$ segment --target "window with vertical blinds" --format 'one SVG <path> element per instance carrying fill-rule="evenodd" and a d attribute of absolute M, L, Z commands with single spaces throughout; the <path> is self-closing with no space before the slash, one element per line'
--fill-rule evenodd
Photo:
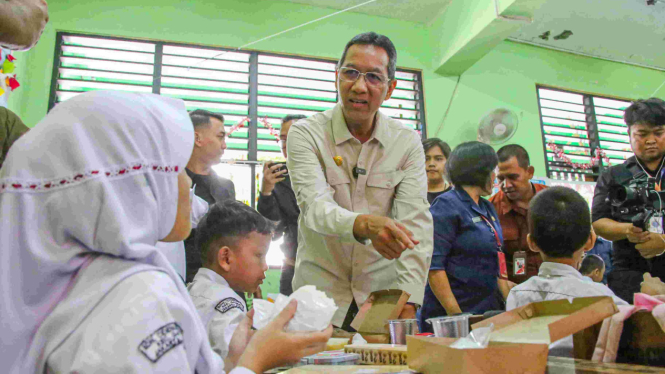
<path fill-rule="evenodd" d="M 594 95 L 573 92 L 538 86 L 537 90 L 546 162 L 547 174 L 548 178 L 585 181 L 594 181 L 604 167 L 621 163 L 633 154 L 631 150 L 623 117 L 624 110 L 630 105 L 629 101 L 617 100 Z M 609 160 L 609 164 L 602 158 L 594 163 L 598 148 Z"/>
<path fill-rule="evenodd" d="M 219 174 L 234 181 L 238 199 L 254 207 L 262 175 L 262 167 L 258 163 L 269 160 L 283 160 L 278 135 L 282 118 L 289 114 L 311 115 L 334 107 L 337 101 L 335 82 L 336 60 L 283 55 L 253 51 L 242 51 L 185 44 L 58 32 L 57 37 L 49 109 L 61 102 L 84 92 L 96 90 L 111 90 L 154 93 L 184 100 L 188 111 L 202 109 L 223 114 L 228 135 L 223 163 L 212 168 Z M 422 79 L 420 72 L 402 69 L 396 71 L 397 86 L 390 100 L 385 101 L 381 111 L 418 131 L 425 137 L 425 123 Z M 243 125 L 231 131 L 240 121 Z"/>

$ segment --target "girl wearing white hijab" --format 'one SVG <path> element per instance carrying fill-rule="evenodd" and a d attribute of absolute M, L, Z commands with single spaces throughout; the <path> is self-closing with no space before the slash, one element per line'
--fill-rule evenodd
<path fill-rule="evenodd" d="M 172 372 L 223 373 L 223 361 L 211 350 L 205 331 L 185 288 L 172 267 L 155 246 L 157 240 L 178 241 L 187 236 L 190 230 L 189 181 L 184 170 L 192 151 L 194 138 L 193 127 L 182 101 L 158 96 L 107 92 L 96 92 L 80 95 L 56 106 L 45 119 L 13 145 L 0 172 L 0 287 L 1 361 L 10 373 L 121 372 Z M 239 365 L 260 371 L 320 350 L 331 333 L 331 329 L 302 338 L 294 345 L 292 337 L 281 330 L 296 310 L 292 305 L 272 327 L 257 332 L 239 361 Z M 234 336 L 242 350 L 249 336 Z M 253 372 L 239 366 L 232 374 Z M 243 326 L 248 331 L 251 321 Z"/>

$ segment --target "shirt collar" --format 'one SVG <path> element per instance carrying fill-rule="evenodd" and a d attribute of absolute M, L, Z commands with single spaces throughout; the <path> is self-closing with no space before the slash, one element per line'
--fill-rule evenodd
<path fill-rule="evenodd" d="M 479 214 L 488 218 L 489 211 L 485 207 L 485 211 L 479 206 L 483 204 L 483 199 L 481 196 L 477 205 L 475 202 L 470 196 L 464 189 L 455 187 L 454 190 L 460 198 L 460 200 L 469 204 L 472 210 Z M 494 220 L 493 216 L 491 220 Z"/>
<path fill-rule="evenodd" d="M 585 278 L 580 274 L 578 270 L 569 265 L 559 263 L 549 262 L 543 262 L 540 266 L 538 275 L 539 277 L 548 278 L 562 277 L 575 278 L 582 280 Z"/>
<path fill-rule="evenodd" d="M 342 110 L 342 104 L 338 103 L 333 109 L 332 122 L 334 140 L 336 145 L 339 145 L 349 140 L 354 138 L 348 129 Z M 381 113 L 381 111 L 377 111 L 376 118 L 376 124 L 372 135 L 369 140 L 375 139 L 385 146 L 388 139 L 388 135 L 385 127 L 388 126 L 386 116 Z"/>
<path fill-rule="evenodd" d="M 517 213 L 521 214 L 520 209 L 514 209 L 512 202 L 508 199 L 507 195 L 500 190 L 498 193 L 500 193 L 501 201 L 500 206 L 501 204 L 501 212 L 498 214 L 506 214 L 513 210 Z M 541 184 L 535 184 L 532 182 L 530 182 L 534 196 L 540 191 L 547 187 Z"/>
<path fill-rule="evenodd" d="M 228 287 L 230 287 L 227 281 L 220 275 L 214 271 L 210 269 L 202 267 L 198 270 L 197 275 L 200 278 L 202 278 L 221 285 Z"/>

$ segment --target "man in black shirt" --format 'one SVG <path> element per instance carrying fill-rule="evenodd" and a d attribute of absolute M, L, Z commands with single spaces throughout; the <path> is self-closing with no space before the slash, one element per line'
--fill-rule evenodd
<path fill-rule="evenodd" d="M 428 188 L 427 199 L 431 205 L 436 197 L 451 189 L 451 187 L 446 181 L 444 177 L 445 164 L 451 152 L 450 146 L 445 142 L 438 138 L 428 138 L 423 143 L 423 147 L 425 152 L 426 162 L 426 167 L 428 182 Z"/>
<path fill-rule="evenodd" d="M 604 172 L 598 180 L 595 190 L 592 209 L 593 227 L 597 234 L 608 240 L 613 241 L 614 255 L 614 268 L 608 276 L 608 285 L 619 297 L 629 302 L 633 301 L 633 294 L 640 291 L 640 284 L 646 271 L 657 277 L 665 278 L 665 256 L 661 256 L 665 251 L 665 236 L 654 231 L 662 231 L 662 217 L 658 218 L 653 232 L 646 231 L 634 226 L 627 218 L 619 219 L 613 212 L 609 197 L 610 189 L 614 186 L 645 186 L 647 178 L 654 178 L 656 191 L 660 191 L 661 183 L 665 169 L 663 165 L 665 161 L 665 101 L 655 98 L 645 100 L 637 100 L 625 111 L 624 118 L 627 125 L 631 147 L 635 155 L 620 165 L 613 166 Z"/>
<path fill-rule="evenodd" d="M 232 181 L 218 176 L 210 167 L 219 163 L 226 147 L 224 121 L 223 115 L 203 110 L 196 110 L 189 113 L 194 126 L 195 134 L 195 143 L 192 155 L 186 169 L 187 173 L 195 186 L 195 194 L 203 199 L 211 205 L 217 202 L 230 199 L 235 200 L 235 189 Z M 186 263 L 186 281 L 189 283 L 202 265 L 202 260 L 200 254 L 195 244 L 196 229 L 193 229 L 190 235 L 185 241 Z"/>
<path fill-rule="evenodd" d="M 284 240 L 281 248 L 285 256 L 280 279 L 280 293 L 289 296 L 293 291 L 292 286 L 297 248 L 298 220 L 300 212 L 287 170 L 283 164 L 265 163 L 263 171 L 263 179 L 261 187 L 261 191 L 257 205 L 257 210 L 265 217 L 278 223 L 274 239 L 278 238 L 283 234 Z M 291 125 L 306 116 L 302 115 L 287 115 L 282 121 L 280 133 L 280 139 L 283 156 L 287 158 L 286 147 L 287 135 Z"/>

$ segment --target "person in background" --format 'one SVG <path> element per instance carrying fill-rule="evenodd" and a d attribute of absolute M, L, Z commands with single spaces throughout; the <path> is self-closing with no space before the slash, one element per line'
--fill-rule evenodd
<path fill-rule="evenodd" d="M 432 326 L 424 322 L 430 318 L 463 313 L 482 314 L 488 311 L 504 310 L 504 301 L 508 294 L 504 281 L 499 279 L 502 266 L 502 248 L 503 236 L 498 217 L 492 204 L 482 197 L 491 195 L 498 158 L 491 146 L 474 141 L 461 144 L 453 150 L 446 165 L 446 174 L 454 187 L 451 191 L 438 197 L 430 208 L 434 222 L 434 251 L 429 272 L 429 281 L 426 287 L 419 323 L 422 332 L 432 332 Z"/>
<path fill-rule="evenodd" d="M 593 254 L 599 256 L 603 261 L 605 270 L 603 274 L 602 283 L 604 284 L 608 284 L 608 274 L 612 271 L 613 267 L 613 249 L 612 242 L 609 241 L 600 237 L 597 237 L 594 247 L 586 253 L 589 255 Z"/>
<path fill-rule="evenodd" d="M 606 269 L 605 263 L 602 258 L 597 255 L 587 253 L 584 257 L 580 265 L 579 270 L 580 274 L 586 279 L 591 282 L 602 283 Z"/>
<path fill-rule="evenodd" d="M 314 285 L 332 297 L 339 308 L 333 318 L 333 325 L 352 331 L 351 323 L 359 308 L 374 290 L 397 289 L 410 293 L 410 299 L 400 312 L 400 318 L 414 318 L 418 305 L 422 300 L 432 248 L 432 222 L 426 198 L 427 183 L 421 139 L 417 132 L 379 110 L 382 103 L 390 98 L 397 83 L 395 76 L 397 51 L 388 37 L 371 32 L 356 35 L 347 44 L 337 67 L 335 84 L 340 98 L 334 108 L 299 121 L 290 128 L 287 144 L 287 163 L 292 184 L 300 209 L 297 258 L 293 284 L 294 290 L 303 285 Z"/>
<path fill-rule="evenodd" d="M 19 139 L 22 135 L 26 133 L 29 129 L 16 114 L 4 107 L 0 107 L 0 168 L 1 168 L 12 144 Z"/>
<path fill-rule="evenodd" d="M 44 0 L 5 0 L 0 2 L 0 47 L 15 50 L 25 50 L 29 49 L 37 43 L 49 19 L 47 2 Z"/>
<path fill-rule="evenodd" d="M 265 217 L 278 223 L 273 240 L 283 236 L 283 243 L 281 247 L 284 257 L 280 279 L 280 293 L 289 296 L 293 291 L 292 284 L 295 268 L 295 263 L 298 244 L 297 238 L 298 234 L 298 218 L 300 213 L 295 194 L 292 189 L 290 177 L 284 164 L 277 164 L 265 163 L 263 171 L 263 177 L 260 194 L 257 204 L 257 210 Z M 291 125 L 301 119 L 307 117 L 303 115 L 287 115 L 282 121 L 280 132 L 281 147 L 283 156 L 288 159 L 286 144 Z"/>
<path fill-rule="evenodd" d="M 653 277 L 665 278 L 665 236 L 655 231 L 662 231 L 662 216 L 654 232 L 642 230 L 632 224 L 632 218 L 645 208 L 637 206 L 637 210 L 631 208 L 631 213 L 624 215 L 620 213 L 620 209 L 613 208 L 609 196 L 612 189 L 623 187 L 635 188 L 640 187 L 645 188 L 650 178 L 656 190 L 661 190 L 665 169 L 665 101 L 658 98 L 634 101 L 624 112 L 624 119 L 627 126 L 631 148 L 635 155 L 629 158 L 622 164 L 606 168 L 596 183 L 592 207 L 593 227 L 599 236 L 612 241 L 613 257 L 612 270 L 608 275 L 608 285 L 618 296 L 625 300 L 633 300 L 634 293 L 640 292 L 643 274 L 649 272 Z"/>
<path fill-rule="evenodd" d="M 226 200 L 236 200 L 235 188 L 232 181 L 219 176 L 212 170 L 212 166 L 218 164 L 226 148 L 226 132 L 224 126 L 224 117 L 220 114 L 198 109 L 189 113 L 195 132 L 195 143 L 193 152 L 187 166 L 187 174 L 192 180 L 195 187 L 195 194 L 204 200 L 210 205 Z M 195 245 L 195 229 L 185 241 L 186 263 L 187 269 L 186 283 L 191 282 L 198 269 L 202 266 L 201 257 Z"/>
<path fill-rule="evenodd" d="M 501 148 L 497 152 L 499 160 L 497 178 L 501 185 L 501 190 L 489 199 L 497 211 L 504 237 L 504 248 L 508 273 L 508 278 L 512 283 L 519 284 L 538 274 L 538 270 L 542 260 L 538 254 L 529 250 L 526 238 L 528 233 L 527 218 L 529 203 L 536 194 L 548 187 L 544 185 L 530 182 L 534 174 L 534 167 L 530 165 L 529 155 L 523 147 L 512 143 Z"/>
<path fill-rule="evenodd" d="M 16 142 L 0 172 L 0 237 L 13 239 L 4 243 L 0 255 L 0 324 L 3 334 L 0 344 L 3 366 L 8 373 L 130 372 L 135 373 L 224 373 L 223 361 L 210 347 L 205 329 L 186 289 L 166 259 L 155 246 L 156 241 L 182 241 L 190 232 L 190 181 L 184 170 L 194 144 L 194 134 L 183 101 L 158 95 L 103 91 L 83 93 L 57 105 L 37 126 Z M 261 373 L 270 368 L 292 362 L 323 349 L 333 329 L 311 334 L 286 333 L 283 328 L 296 311 L 297 305 L 288 305 L 272 325 L 251 334 L 251 312 L 239 326 L 230 345 L 230 352 L 239 364 L 232 374 Z"/>
<path fill-rule="evenodd" d="M 423 141 L 423 147 L 425 154 L 425 160 L 428 183 L 428 187 L 427 198 L 429 203 L 432 204 L 435 198 L 443 193 L 448 191 L 452 188 L 445 179 L 445 168 L 446 162 L 450 155 L 451 149 L 447 143 L 438 138 L 430 138 Z"/>
<path fill-rule="evenodd" d="M 528 215 L 529 232 L 527 238 L 530 249 L 540 255 L 543 260 L 538 275 L 511 289 L 505 308 L 509 310 L 535 302 L 583 297 L 604 296 L 612 297 L 616 305 L 627 305 L 626 301 L 619 298 L 606 286 L 600 283 L 588 282 L 578 270 L 584 253 L 593 247 L 596 237 L 592 229 L 588 203 L 579 193 L 567 187 L 552 187 L 539 193 L 530 203 Z M 550 355 L 572 357 L 573 340 L 571 335 L 550 345 Z"/>
<path fill-rule="evenodd" d="M 197 235 L 197 244 L 202 256 L 203 267 L 199 269 L 192 282 L 188 286 L 190 295 L 207 331 L 212 349 L 225 360 L 227 371 L 236 364 L 228 360 L 229 346 L 236 329 L 245 317 L 247 307 L 244 300 L 238 296 L 237 292 L 254 293 L 265 278 L 267 269 L 266 256 L 272 236 L 273 224 L 250 207 L 239 201 L 228 200 L 213 205 L 200 223 Z"/>

